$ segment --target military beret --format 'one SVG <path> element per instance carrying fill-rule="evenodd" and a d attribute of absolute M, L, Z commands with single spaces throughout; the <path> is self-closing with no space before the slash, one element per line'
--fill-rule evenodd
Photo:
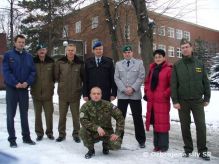
<path fill-rule="evenodd" d="M 182 38 L 180 42 L 180 45 L 187 44 L 187 43 L 191 45 L 193 44 L 187 39 L 186 38 Z"/>
<path fill-rule="evenodd" d="M 36 48 L 36 51 L 41 50 L 39 49 L 47 48 L 47 46 L 45 44 L 41 43 L 42 44 L 38 44 Z"/>
<path fill-rule="evenodd" d="M 122 49 L 123 52 L 130 51 L 132 51 L 132 46 L 130 45 L 124 45 Z"/>
<path fill-rule="evenodd" d="M 103 46 L 102 42 L 100 41 L 96 41 L 93 46 L 93 50 L 94 49 L 97 47 Z"/>

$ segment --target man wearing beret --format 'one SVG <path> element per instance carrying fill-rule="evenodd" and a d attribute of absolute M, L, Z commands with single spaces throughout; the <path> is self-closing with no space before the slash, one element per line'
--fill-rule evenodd
<path fill-rule="evenodd" d="M 208 156 L 206 144 L 206 131 L 205 116 L 204 107 L 208 105 L 210 100 L 210 86 L 206 71 L 203 63 L 194 56 L 192 45 L 188 40 L 183 38 L 180 44 L 183 56 L 182 59 L 175 63 L 173 69 L 172 73 L 171 86 L 171 95 L 174 108 L 178 110 L 181 126 L 182 135 L 184 143 L 184 157 L 189 157 L 193 150 L 193 145 L 190 128 L 191 120 L 190 112 L 192 112 L 194 120 L 196 126 L 197 138 L 197 146 L 199 157 L 205 160 L 210 160 L 210 157 Z"/>
<path fill-rule="evenodd" d="M 53 109 L 54 111 L 53 104 L 54 83 L 55 82 L 54 73 L 54 60 L 50 57 L 47 54 L 47 49 L 45 45 L 43 44 L 38 44 L 36 50 L 36 57 L 34 57 L 34 61 L 36 69 L 37 74 L 36 75 L 36 79 L 34 83 L 31 87 L 31 94 L 33 99 L 33 103 L 35 112 L 35 130 L 37 137 L 36 141 L 41 141 L 43 138 L 44 132 L 42 122 L 42 110 L 44 110 L 46 123 L 46 128 L 47 126 L 45 133 L 50 140 L 54 140 L 53 133 Z"/>
<path fill-rule="evenodd" d="M 97 86 L 101 88 L 102 92 L 102 99 L 104 100 L 111 101 L 115 99 L 117 90 L 116 85 L 114 81 L 114 67 L 112 59 L 108 57 L 103 56 L 103 46 L 102 42 L 98 41 L 93 45 L 93 49 L 94 57 L 88 58 L 85 62 L 86 84 L 84 86 L 84 91 L 83 96 L 85 101 L 88 101 L 89 97 L 89 93 L 92 87 Z"/>
<path fill-rule="evenodd" d="M 135 136 L 140 148 L 144 148 L 145 146 L 146 137 L 143 123 L 142 114 L 142 106 L 141 101 L 142 97 L 141 90 L 141 85 L 143 84 L 145 76 L 145 71 L 142 60 L 135 59 L 133 56 L 132 47 L 131 45 L 125 45 L 123 48 L 123 54 L 124 60 L 122 60 L 116 63 L 115 70 L 115 74 L 114 76 L 117 87 L 118 107 L 122 112 L 124 118 L 126 117 L 127 109 L 128 105 L 130 105 L 134 122 L 135 132 Z"/>

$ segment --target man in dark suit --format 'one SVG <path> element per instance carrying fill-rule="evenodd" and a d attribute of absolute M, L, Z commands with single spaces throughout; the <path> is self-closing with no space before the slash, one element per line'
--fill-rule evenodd
<path fill-rule="evenodd" d="M 94 56 L 86 60 L 85 62 L 86 82 L 83 95 L 85 101 L 88 101 L 89 97 L 90 90 L 95 86 L 97 86 L 101 88 L 102 92 L 102 98 L 103 100 L 112 101 L 116 98 L 117 87 L 114 81 L 114 67 L 112 59 L 108 57 L 103 56 L 103 46 L 102 42 L 98 41 L 93 45 L 93 50 Z"/>

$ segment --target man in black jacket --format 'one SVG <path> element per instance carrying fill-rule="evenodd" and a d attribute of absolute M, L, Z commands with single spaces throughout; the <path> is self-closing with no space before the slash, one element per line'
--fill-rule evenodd
<path fill-rule="evenodd" d="M 117 89 L 116 85 L 114 81 L 114 67 L 112 59 L 108 57 L 103 56 L 103 46 L 102 42 L 98 41 L 93 45 L 93 51 L 94 55 L 95 56 L 90 58 L 85 61 L 86 82 L 83 95 L 85 101 L 88 101 L 90 89 L 96 86 L 100 87 L 102 91 L 102 98 L 103 100 L 112 101 L 116 98 Z"/>

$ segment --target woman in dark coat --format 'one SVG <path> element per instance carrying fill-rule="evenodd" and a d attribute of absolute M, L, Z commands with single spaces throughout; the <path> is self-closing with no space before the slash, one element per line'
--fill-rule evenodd
<path fill-rule="evenodd" d="M 145 89 L 144 87 L 145 97 L 147 98 L 147 102 L 146 125 L 146 130 L 149 131 L 150 125 L 151 124 L 153 125 L 154 135 L 154 151 L 160 151 L 164 152 L 168 150 L 169 146 L 169 135 L 168 131 L 170 130 L 170 118 L 169 114 L 170 108 L 170 83 L 172 67 L 166 60 L 165 55 L 165 51 L 160 49 L 156 50 L 155 50 L 153 54 L 154 58 L 154 63 L 151 64 L 149 73 L 145 81 Z"/>

